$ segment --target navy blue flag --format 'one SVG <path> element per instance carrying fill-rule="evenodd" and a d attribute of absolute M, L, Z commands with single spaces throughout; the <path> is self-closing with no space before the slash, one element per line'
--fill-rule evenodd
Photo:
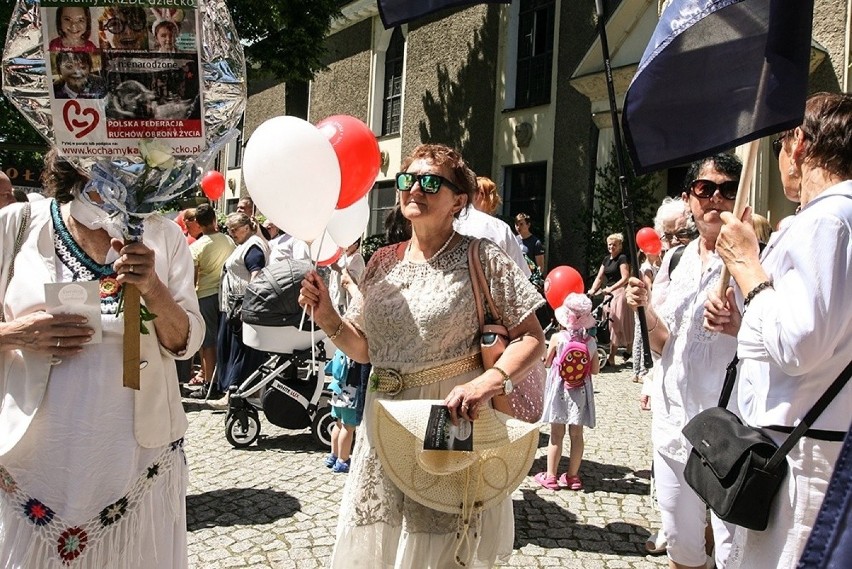
<path fill-rule="evenodd" d="M 511 0 L 378 0 L 378 9 L 385 28 L 389 29 L 422 17 L 443 9 L 486 3 L 511 3 Z"/>
<path fill-rule="evenodd" d="M 695 160 L 801 124 L 807 93 L 813 10 L 813 0 L 675 0 L 665 8 L 625 98 L 622 123 L 635 172 L 642 174 Z"/>

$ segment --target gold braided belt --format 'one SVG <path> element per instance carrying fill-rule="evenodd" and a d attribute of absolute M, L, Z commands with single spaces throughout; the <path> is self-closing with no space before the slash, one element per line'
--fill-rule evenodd
<path fill-rule="evenodd" d="M 370 390 L 383 393 L 387 393 L 393 396 L 406 389 L 428 385 L 442 380 L 446 378 L 453 377 L 482 367 L 481 355 L 477 352 L 463 358 L 428 369 L 406 374 L 402 374 L 396 370 L 385 368 L 373 368 L 370 378 Z"/>

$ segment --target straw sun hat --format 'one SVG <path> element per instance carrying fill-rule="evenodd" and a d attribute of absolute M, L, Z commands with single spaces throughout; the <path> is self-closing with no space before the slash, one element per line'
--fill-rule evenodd
<path fill-rule="evenodd" d="M 373 421 L 369 422 L 369 434 L 386 474 L 405 495 L 423 505 L 442 512 L 469 517 L 473 511 L 487 509 L 498 504 L 518 487 L 532 465 L 538 442 L 538 427 L 512 418 L 489 407 L 482 410 L 473 424 L 473 451 L 422 450 L 432 405 L 442 405 L 443 401 L 421 400 L 396 401 L 388 400 L 375 400 Z"/>

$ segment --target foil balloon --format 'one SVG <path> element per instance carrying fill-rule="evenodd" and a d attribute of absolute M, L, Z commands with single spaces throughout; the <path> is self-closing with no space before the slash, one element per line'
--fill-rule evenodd
<path fill-rule="evenodd" d="M 246 98 L 245 58 L 224 0 L 200 0 L 179 9 L 157 8 L 157 2 L 107 5 L 94 1 L 75 4 L 73 8 L 85 11 L 92 25 L 72 36 L 58 27 L 63 3 L 18 0 L 11 18 L 2 60 L 3 90 L 7 98 L 56 150 L 92 180 L 84 193 L 97 193 L 109 223 L 121 230 L 127 240 L 140 239 L 143 220 L 165 204 L 197 189 L 200 172 L 233 136 L 244 111 Z M 173 41 L 160 40 L 154 31 L 163 25 L 173 31 Z M 133 34 L 118 33 L 115 28 L 119 24 Z"/>

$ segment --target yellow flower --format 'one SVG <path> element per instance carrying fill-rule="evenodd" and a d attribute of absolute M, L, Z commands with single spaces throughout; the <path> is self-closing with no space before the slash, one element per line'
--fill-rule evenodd
<path fill-rule="evenodd" d="M 144 139 L 139 142 L 140 153 L 148 166 L 152 168 L 156 168 L 166 170 L 174 168 L 175 162 L 171 148 L 158 140 Z"/>

